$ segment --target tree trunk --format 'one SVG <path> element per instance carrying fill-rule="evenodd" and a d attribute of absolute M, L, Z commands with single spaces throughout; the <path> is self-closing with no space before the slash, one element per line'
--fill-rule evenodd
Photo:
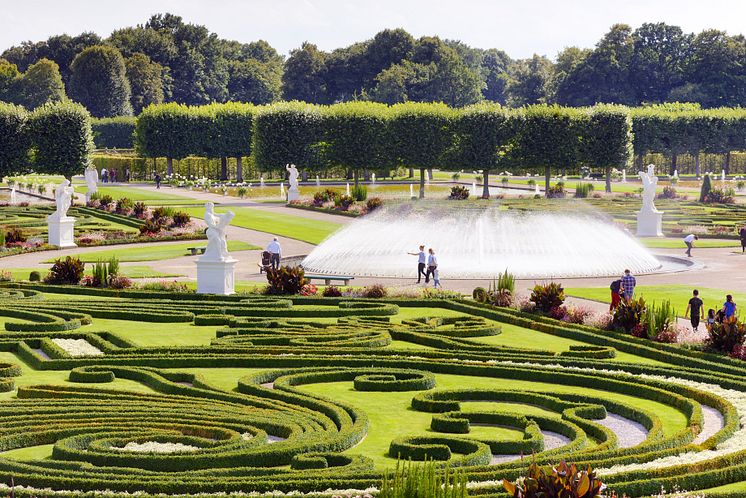
<path fill-rule="evenodd" d="M 429 181 L 433 181 L 433 168 L 428 168 L 427 171 L 428 175 L 428 179 Z"/>
<path fill-rule="evenodd" d="M 420 179 L 419 198 L 421 199 L 425 198 L 425 168 L 420 168 Z"/>
<path fill-rule="evenodd" d="M 550 166 L 545 166 L 545 197 L 549 197 L 550 189 L 550 182 L 551 170 Z"/>
<path fill-rule="evenodd" d="M 730 164 L 731 154 L 729 150 L 727 153 L 726 151 L 724 162 L 724 166 L 725 174 L 728 175 L 730 174 Z"/>
<path fill-rule="evenodd" d="M 673 152 L 672 155 L 671 161 L 670 174 L 671 175 L 673 176 L 676 172 L 678 168 L 677 167 L 677 153 Z"/>
<path fill-rule="evenodd" d="M 220 177 L 221 181 L 227 181 L 228 179 L 227 157 L 221 157 L 221 168 Z"/>
<path fill-rule="evenodd" d="M 173 175 L 173 158 L 168 157 L 167 160 L 167 174 L 168 176 Z"/>
<path fill-rule="evenodd" d="M 236 158 L 236 176 L 237 182 L 242 183 L 243 181 L 242 157 L 238 156 Z"/>
<path fill-rule="evenodd" d="M 699 150 L 695 155 L 695 173 L 698 178 L 701 176 L 701 170 L 700 157 Z"/>
<path fill-rule="evenodd" d="M 364 177 L 364 181 L 369 182 L 371 178 L 370 174 L 370 170 L 368 168 L 364 168 L 363 173 Z"/>
<path fill-rule="evenodd" d="M 354 185 L 356 188 L 359 184 L 359 171 L 356 169 L 353 170 Z"/>
<path fill-rule="evenodd" d="M 643 154 L 636 154 L 634 163 L 636 167 L 636 171 L 641 171 L 643 168 Z"/>
<path fill-rule="evenodd" d="M 612 169 L 611 166 L 607 166 L 605 170 L 606 181 L 605 184 L 605 192 L 607 193 L 611 193 L 611 173 Z"/>
<path fill-rule="evenodd" d="M 415 168 L 411 167 L 409 169 L 409 178 L 414 178 L 414 169 Z"/>
<path fill-rule="evenodd" d="M 483 189 L 482 198 L 485 199 L 489 199 L 490 197 L 489 186 L 489 170 L 484 168 L 483 173 Z"/>

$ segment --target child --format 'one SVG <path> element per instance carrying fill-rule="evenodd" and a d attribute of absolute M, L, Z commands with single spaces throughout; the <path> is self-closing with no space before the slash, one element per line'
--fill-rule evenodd
<path fill-rule="evenodd" d="M 712 327 L 716 322 L 717 321 L 715 311 L 714 309 L 709 309 L 708 312 L 706 323 L 706 327 L 708 331 L 710 331 Z"/>

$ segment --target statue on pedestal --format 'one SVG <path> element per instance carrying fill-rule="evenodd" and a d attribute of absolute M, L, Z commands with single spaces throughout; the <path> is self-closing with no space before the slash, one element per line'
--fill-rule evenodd
<path fill-rule="evenodd" d="M 55 191 L 56 211 L 47 219 L 55 221 L 63 220 L 67 218 L 67 212 L 71 204 L 74 191 L 74 187 L 71 185 L 69 180 L 65 179 L 57 188 Z"/>
<path fill-rule="evenodd" d="M 657 210 L 654 204 L 658 179 L 655 173 L 655 165 L 649 164 L 646 172 L 638 172 L 643 184 L 642 200 L 643 200 L 642 206 L 637 215 L 637 236 L 662 236 L 662 218 L 663 212 Z"/>
<path fill-rule="evenodd" d="M 98 172 L 93 165 L 89 165 L 86 169 L 84 175 L 87 186 L 86 199 L 87 202 L 90 201 L 92 195 L 97 192 L 97 184 L 99 179 Z"/>
<path fill-rule="evenodd" d="M 658 212 L 653 203 L 656 195 L 656 190 L 658 179 L 654 172 L 655 166 L 651 163 L 648 167 L 647 172 L 638 172 L 643 184 L 643 191 L 642 196 L 643 200 L 642 211 L 647 211 Z"/>
<path fill-rule="evenodd" d="M 206 233 L 208 240 L 207 247 L 200 261 L 227 261 L 231 258 L 227 248 L 226 229 L 235 215 L 231 210 L 224 214 L 220 215 L 214 212 L 214 203 L 210 202 L 206 204 L 205 221 L 208 227 Z"/>
<path fill-rule="evenodd" d="M 286 164 L 286 170 L 288 171 L 289 177 L 288 202 L 294 201 L 300 198 L 298 183 L 299 172 L 294 164 Z"/>
<path fill-rule="evenodd" d="M 76 246 L 74 239 L 74 230 L 75 218 L 67 216 L 68 209 L 70 208 L 74 193 L 74 189 L 71 185 L 69 180 L 65 179 L 55 190 L 56 211 L 47 217 L 48 237 L 49 244 L 62 248 L 72 247 Z"/>

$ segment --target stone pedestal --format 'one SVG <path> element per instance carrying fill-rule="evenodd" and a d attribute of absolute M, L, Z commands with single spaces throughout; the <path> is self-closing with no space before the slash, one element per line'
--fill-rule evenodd
<path fill-rule="evenodd" d="M 287 201 L 290 202 L 300 199 L 300 195 L 299 190 L 297 187 L 292 187 L 288 188 Z"/>
<path fill-rule="evenodd" d="M 197 293 L 202 294 L 211 294 L 230 295 L 235 293 L 235 285 L 234 270 L 237 260 L 231 258 L 224 261 L 207 261 L 200 259 L 196 261 L 197 267 Z"/>
<path fill-rule="evenodd" d="M 47 218 L 48 226 L 48 240 L 49 244 L 62 248 L 77 247 L 74 241 L 74 228 L 75 218 L 67 216 L 59 219 Z"/>
<path fill-rule="evenodd" d="M 640 210 L 637 215 L 637 236 L 646 237 L 659 237 L 663 236 L 662 227 L 662 220 L 663 212 L 657 211 L 644 211 Z"/>

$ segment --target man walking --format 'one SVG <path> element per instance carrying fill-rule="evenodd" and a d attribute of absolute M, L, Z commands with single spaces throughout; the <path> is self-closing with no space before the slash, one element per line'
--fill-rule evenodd
<path fill-rule="evenodd" d="M 156 189 L 160 189 L 161 180 L 161 176 L 157 173 L 156 173 L 154 178 L 156 186 Z"/>
<path fill-rule="evenodd" d="M 689 301 L 685 314 L 685 318 L 687 318 L 691 311 L 691 316 L 690 320 L 692 327 L 693 331 L 697 332 L 700 321 L 701 313 L 703 306 L 703 301 L 699 297 L 699 292 L 695 289 L 693 292 L 693 297 Z"/>
<path fill-rule="evenodd" d="M 635 285 L 636 287 L 636 281 L 635 277 L 631 275 L 631 271 L 629 269 L 625 269 L 624 274 L 621 280 L 622 282 L 622 289 L 624 294 L 624 298 L 627 303 L 633 300 Z"/>
<path fill-rule="evenodd" d="M 746 251 L 746 226 L 741 228 L 739 232 L 739 236 L 742 248 L 742 253 Z"/>
<path fill-rule="evenodd" d="M 426 277 L 426 284 L 428 280 L 427 275 L 425 271 L 426 265 L 426 255 L 424 250 L 425 246 L 420 244 L 419 248 L 419 252 L 415 253 L 409 252 L 408 255 L 418 256 L 418 263 L 417 274 L 418 278 L 417 283 L 421 283 L 421 277 L 424 276 Z"/>
<path fill-rule="evenodd" d="M 693 247 L 694 240 L 698 240 L 698 236 L 693 234 L 688 234 L 684 239 L 684 241 L 687 247 L 686 255 L 689 257 L 692 257 L 691 251 Z"/>
<path fill-rule="evenodd" d="M 273 269 L 279 268 L 281 259 L 281 247 L 276 236 L 272 240 L 269 244 L 266 249 L 270 254 L 271 265 Z"/>

